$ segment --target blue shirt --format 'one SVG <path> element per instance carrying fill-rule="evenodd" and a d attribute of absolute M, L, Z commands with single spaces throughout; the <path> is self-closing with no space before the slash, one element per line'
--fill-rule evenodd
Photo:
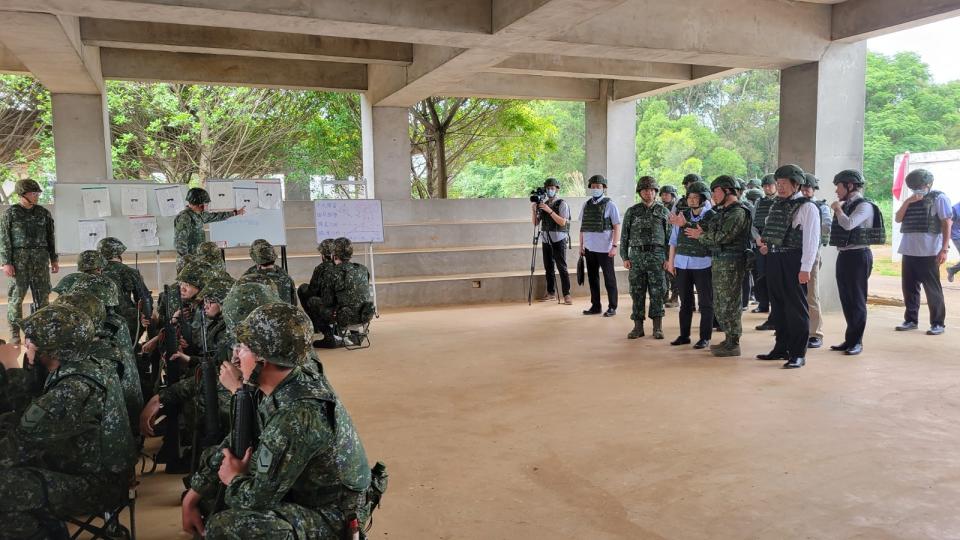
<path fill-rule="evenodd" d="M 674 259 L 674 266 L 676 269 L 699 270 L 710 268 L 712 265 L 712 260 L 710 256 L 699 257 L 683 255 L 676 252 Z M 669 245 L 675 247 L 678 245 L 678 239 L 680 232 L 680 226 L 673 225 L 669 241 Z M 704 208 L 700 215 L 691 215 L 690 222 L 697 223 L 702 219 L 704 214 L 708 209 Z"/>
<path fill-rule="evenodd" d="M 960 241 L 960 203 L 958 203 L 952 207 L 952 219 L 953 221 L 951 231 L 951 236 L 952 240 L 956 241 Z"/>
<path fill-rule="evenodd" d="M 613 230 L 599 232 L 583 232 L 583 245 L 584 249 L 595 252 L 607 253 L 612 249 L 613 237 Z M 621 224 L 621 217 L 618 209 L 611 198 L 606 204 L 604 218 L 609 218 L 612 224 L 617 225 Z M 584 208 L 589 204 L 596 204 L 595 199 L 589 198 L 582 208 L 579 217 L 579 222 L 583 222 Z"/>
<path fill-rule="evenodd" d="M 898 251 L 902 255 L 922 257 L 937 256 L 943 248 L 943 240 L 942 233 L 935 234 L 920 232 L 913 233 L 902 233 Z M 951 219 L 952 211 L 950 200 L 945 194 L 941 193 L 935 200 L 930 213 L 936 212 L 940 220 Z"/>

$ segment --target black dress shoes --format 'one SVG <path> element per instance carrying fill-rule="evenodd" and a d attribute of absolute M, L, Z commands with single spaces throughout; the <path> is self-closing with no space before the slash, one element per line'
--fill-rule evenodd
<path fill-rule="evenodd" d="M 818 337 L 810 337 L 808 340 L 808 348 L 818 348 L 822 347 L 823 343 L 822 339 Z"/>
<path fill-rule="evenodd" d="M 762 324 L 755 327 L 756 330 L 765 331 L 770 331 L 775 330 L 775 326 L 772 322 L 768 320 L 763 323 Z"/>
<path fill-rule="evenodd" d="M 604 317 L 611 317 L 616 315 L 616 310 L 612 308 L 610 308 L 605 312 L 603 314 Z"/>
<path fill-rule="evenodd" d="M 803 367 L 805 364 L 805 359 L 802 357 L 794 357 L 789 360 L 783 365 L 783 369 L 794 369 Z"/>
<path fill-rule="evenodd" d="M 691 342 L 690 338 L 686 337 L 679 337 L 669 343 L 672 346 L 676 346 L 690 344 Z"/>
<path fill-rule="evenodd" d="M 787 358 L 786 354 L 771 351 L 770 353 L 764 354 L 759 354 L 755 356 L 759 360 L 769 361 L 774 360 L 786 360 Z"/>
<path fill-rule="evenodd" d="M 703 349 L 709 346 L 710 345 L 710 341 L 705 339 L 701 339 L 694 344 L 693 348 L 696 349 Z"/>
<path fill-rule="evenodd" d="M 897 331 L 905 331 L 914 330 L 918 328 L 918 323 L 910 321 L 906 321 L 894 328 Z"/>
<path fill-rule="evenodd" d="M 839 351 L 843 352 L 848 350 L 850 347 L 847 343 L 843 343 L 839 345 L 832 345 L 830 346 L 830 350 L 835 351 Z"/>
<path fill-rule="evenodd" d="M 768 313 L 769 311 L 769 309 L 763 309 L 759 307 L 758 307 L 751 310 L 751 313 Z"/>
<path fill-rule="evenodd" d="M 859 355 L 862 351 L 863 349 L 862 344 L 855 344 L 845 350 L 845 354 L 848 355 Z"/>
<path fill-rule="evenodd" d="M 596 310 L 592 309 L 582 310 L 583 315 L 592 315 L 599 314 L 602 312 L 598 309 Z"/>

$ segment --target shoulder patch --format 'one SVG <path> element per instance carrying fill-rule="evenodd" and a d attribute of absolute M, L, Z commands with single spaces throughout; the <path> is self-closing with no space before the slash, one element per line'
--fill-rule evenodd
<path fill-rule="evenodd" d="M 274 456 L 272 451 L 265 445 L 261 445 L 258 452 L 257 463 L 257 473 L 266 473 L 270 470 Z"/>
<path fill-rule="evenodd" d="M 47 411 L 35 404 L 31 404 L 21 417 L 21 427 L 27 429 L 32 429 L 38 425 L 43 419 L 47 415 Z"/>

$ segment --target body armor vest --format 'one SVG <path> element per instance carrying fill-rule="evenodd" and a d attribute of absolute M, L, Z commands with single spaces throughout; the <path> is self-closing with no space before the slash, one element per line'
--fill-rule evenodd
<path fill-rule="evenodd" d="M 873 206 L 874 215 L 872 225 L 868 227 L 862 225 L 848 231 L 838 224 L 837 220 L 833 221 L 830 232 L 829 246 L 844 247 L 850 245 L 883 245 L 886 241 L 885 226 L 881 212 L 875 203 L 864 198 L 859 198 L 849 204 L 843 203 L 842 210 L 847 215 L 851 215 L 860 204 L 865 203 Z"/>
<path fill-rule="evenodd" d="M 831 234 L 831 228 L 824 227 L 824 223 L 830 218 L 830 210 L 825 200 L 818 201 L 811 199 L 818 208 L 821 221 L 820 246 L 828 246 Z"/>
<path fill-rule="evenodd" d="M 692 257 L 703 257 L 710 256 L 710 249 L 702 245 L 699 240 L 687 237 L 684 233 L 684 229 L 694 227 L 697 225 L 703 226 L 710 222 L 715 216 L 716 212 L 711 209 L 703 211 L 701 219 L 697 223 L 692 222 L 692 211 L 688 209 L 682 212 L 688 223 L 679 229 L 677 239 L 676 253 L 682 255 Z"/>
<path fill-rule="evenodd" d="M 605 216 L 607 204 L 611 200 L 607 197 L 602 197 L 599 202 L 594 203 L 591 198 L 585 204 L 581 229 L 582 232 L 605 232 L 613 229 L 613 224 L 611 219 Z"/>
<path fill-rule="evenodd" d="M 755 210 L 753 224 L 756 229 L 762 233 L 764 229 L 766 219 L 775 201 L 775 197 L 765 197 L 758 200 L 755 206 Z"/>
<path fill-rule="evenodd" d="M 763 242 L 772 247 L 794 249 L 802 249 L 803 241 L 802 231 L 792 225 L 794 217 L 801 205 L 812 201 L 804 197 L 798 197 L 793 199 L 778 199 L 771 208 L 766 221 L 766 226 L 762 236 Z"/>
<path fill-rule="evenodd" d="M 920 233 L 939 234 L 942 232 L 941 221 L 935 210 L 935 201 L 942 193 L 938 191 L 931 191 L 919 202 L 910 205 L 905 214 L 901 226 L 901 233 Z"/>
<path fill-rule="evenodd" d="M 651 245 L 665 247 L 668 240 L 667 231 L 667 220 L 669 212 L 661 202 L 656 202 L 648 208 L 642 201 L 630 209 L 632 219 L 628 233 L 629 247 L 647 246 Z"/>
<path fill-rule="evenodd" d="M 712 256 L 715 258 L 724 259 L 745 257 L 745 253 L 750 249 L 751 241 L 751 227 L 745 227 L 739 237 L 734 239 L 730 242 L 712 249 Z M 730 205 L 720 208 L 713 220 L 722 220 L 725 214 L 733 212 L 742 212 L 746 213 L 748 217 L 747 222 L 750 222 L 750 211 L 738 201 Z"/>
<path fill-rule="evenodd" d="M 565 225 L 561 227 L 549 216 L 544 213 L 541 217 L 540 222 L 541 230 L 547 232 L 562 232 L 569 233 L 570 229 L 570 220 L 568 219 Z M 564 201 L 561 199 L 557 199 L 552 204 L 548 204 L 552 211 L 558 215 L 562 215 L 560 212 L 560 208 Z"/>

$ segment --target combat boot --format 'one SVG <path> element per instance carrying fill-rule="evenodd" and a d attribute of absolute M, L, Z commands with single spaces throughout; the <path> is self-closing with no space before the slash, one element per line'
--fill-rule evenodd
<path fill-rule="evenodd" d="M 727 347 L 728 342 L 729 338 L 725 338 L 722 342 L 711 345 L 710 346 L 710 350 L 711 352 Z"/>
<path fill-rule="evenodd" d="M 662 317 L 652 317 L 653 325 L 653 337 L 656 339 L 664 339 L 664 335 L 662 329 Z"/>
<path fill-rule="evenodd" d="M 710 352 L 716 357 L 725 357 L 740 356 L 741 352 L 739 344 L 739 337 L 733 337 L 725 339 L 725 346 Z"/>
<path fill-rule="evenodd" d="M 644 336 L 645 334 L 643 326 L 643 320 L 639 319 L 634 321 L 634 328 L 628 333 L 627 338 L 630 339 L 636 339 Z"/>

